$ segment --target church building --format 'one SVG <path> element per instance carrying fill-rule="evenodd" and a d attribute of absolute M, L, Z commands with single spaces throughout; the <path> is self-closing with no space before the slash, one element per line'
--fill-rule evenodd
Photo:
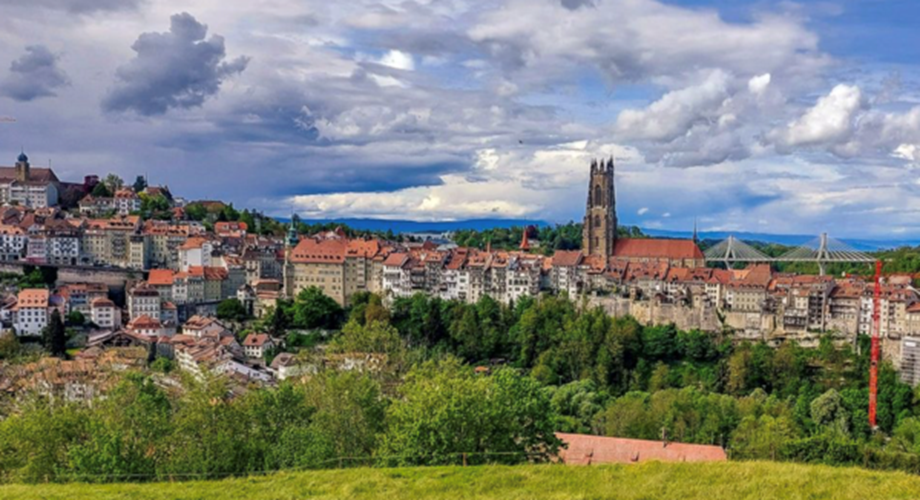
<path fill-rule="evenodd" d="M 617 234 L 618 221 L 616 211 L 615 166 L 612 158 L 607 161 L 592 161 L 588 187 L 587 206 L 584 220 L 582 252 L 585 256 L 592 256 L 603 259 L 608 265 L 611 261 L 640 262 L 665 262 L 674 267 L 705 267 L 704 255 L 692 239 L 619 238 Z"/>
<path fill-rule="evenodd" d="M 0 204 L 15 204 L 32 208 L 44 208 L 58 205 L 60 182 L 54 173 L 50 168 L 32 168 L 26 155 L 21 152 L 14 167 L 0 167 Z"/>

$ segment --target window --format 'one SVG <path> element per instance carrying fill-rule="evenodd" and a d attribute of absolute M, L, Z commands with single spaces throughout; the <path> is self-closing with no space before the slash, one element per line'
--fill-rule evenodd
<path fill-rule="evenodd" d="M 596 186 L 595 189 L 594 200 L 594 204 L 597 205 L 601 205 L 605 202 L 603 202 L 602 190 L 600 186 Z"/>

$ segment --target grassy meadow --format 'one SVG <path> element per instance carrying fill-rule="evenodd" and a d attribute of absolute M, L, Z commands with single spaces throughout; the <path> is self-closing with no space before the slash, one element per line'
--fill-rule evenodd
<path fill-rule="evenodd" d="M 0 486 L 0 499 L 33 500 L 120 499 L 245 499 L 249 500 L 286 499 L 429 499 L 433 500 L 460 499 L 506 500 L 529 499 L 617 499 L 630 500 L 653 499 L 718 500 L 755 499 L 915 499 L 920 498 L 920 477 L 898 472 L 878 472 L 852 468 L 759 462 L 727 462 L 710 464 L 671 464 L 653 463 L 619 466 L 568 467 L 559 465 L 403 468 L 399 469 L 355 469 L 312 471 L 216 481 L 165 483 L 92 485 L 84 484 L 14 485 Z"/>

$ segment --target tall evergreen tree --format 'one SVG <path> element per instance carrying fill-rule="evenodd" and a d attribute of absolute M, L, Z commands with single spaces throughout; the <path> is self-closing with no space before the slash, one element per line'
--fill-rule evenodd
<path fill-rule="evenodd" d="M 145 190 L 148 184 L 145 177 L 139 174 L 133 184 L 133 188 L 136 193 L 140 193 Z"/>
<path fill-rule="evenodd" d="M 65 326 L 59 311 L 56 308 L 52 313 L 48 324 L 43 331 L 43 343 L 46 349 L 50 352 L 52 356 L 63 358 L 66 353 L 66 342 L 67 340 Z"/>

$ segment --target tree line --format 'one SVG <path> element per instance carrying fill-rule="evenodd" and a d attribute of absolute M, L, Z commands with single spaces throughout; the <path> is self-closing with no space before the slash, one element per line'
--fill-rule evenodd
<path fill-rule="evenodd" d="M 509 227 L 499 227 L 482 230 L 467 229 L 455 231 L 452 237 L 454 241 L 458 246 L 484 249 L 488 246 L 496 250 L 517 250 L 523 238 L 524 231 L 529 229 L 522 226 L 513 226 Z M 529 239 L 539 242 L 539 248 L 531 249 L 551 256 L 556 250 L 577 250 L 581 248 L 583 233 L 583 224 L 569 221 L 567 224 L 545 225 L 530 228 Z M 642 238 L 646 237 L 638 226 L 617 226 L 617 233 L 619 237 L 630 238 Z"/>

